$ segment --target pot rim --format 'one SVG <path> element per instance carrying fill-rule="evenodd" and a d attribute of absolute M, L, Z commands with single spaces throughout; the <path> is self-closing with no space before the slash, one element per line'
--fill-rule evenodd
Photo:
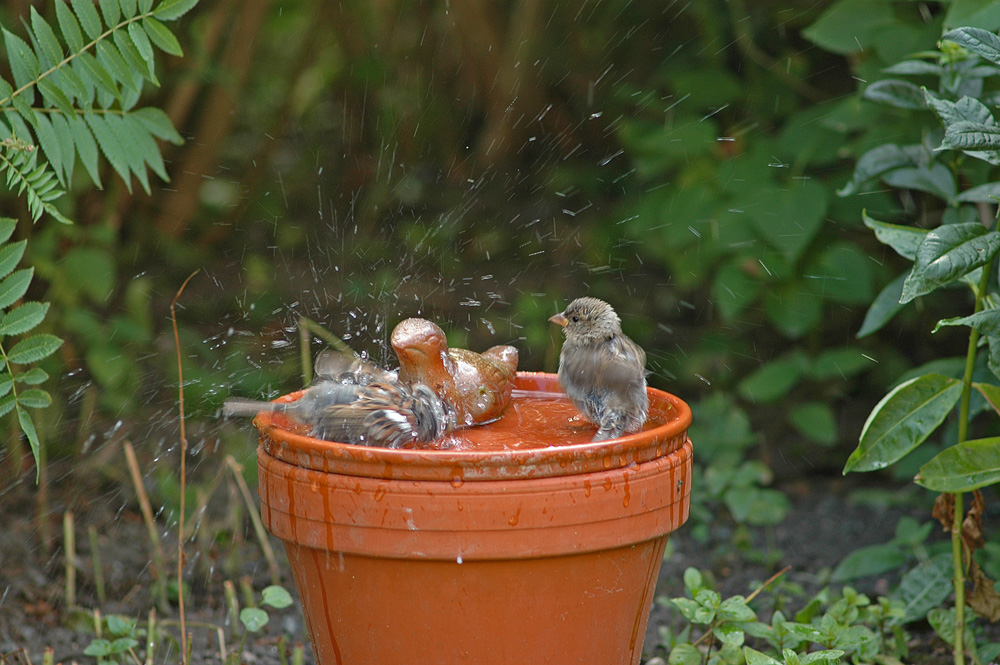
<path fill-rule="evenodd" d="M 275 458 L 294 465 L 319 471 L 388 479 L 471 481 L 573 475 L 637 464 L 669 454 L 684 444 L 692 417 L 690 407 L 680 398 L 656 388 L 647 388 L 650 399 L 668 402 L 677 410 L 677 417 L 660 426 L 609 440 L 543 448 L 479 451 L 390 449 L 322 440 L 283 429 L 277 423 L 273 413 L 262 412 L 254 419 L 262 447 Z M 555 374 L 540 372 L 517 372 L 516 389 L 563 392 Z M 277 398 L 276 402 L 293 401 L 301 395 L 300 391 Z"/>

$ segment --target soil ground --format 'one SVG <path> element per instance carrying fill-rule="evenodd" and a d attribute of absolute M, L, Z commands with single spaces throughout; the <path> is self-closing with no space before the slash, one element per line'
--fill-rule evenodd
<path fill-rule="evenodd" d="M 107 588 L 107 600 L 99 606 L 102 614 L 119 613 L 145 620 L 153 603 L 149 592 L 152 572 L 150 540 L 131 492 L 93 484 L 69 475 L 54 484 L 46 521 L 52 532 L 52 545 L 45 547 L 36 517 L 36 502 L 33 473 L 0 493 L 0 663 L 42 663 L 43 649 L 52 647 L 56 663 L 92 663 L 96 660 L 83 652 L 95 635 L 79 625 L 72 625 L 65 604 L 65 573 L 61 534 L 63 510 L 72 510 L 76 517 L 78 604 L 87 607 L 97 606 L 87 534 L 89 525 L 96 529 Z M 741 551 L 733 547 L 734 525 L 722 520 L 710 528 L 708 543 L 694 542 L 688 525 L 672 535 L 657 587 L 658 597 L 683 595 L 681 575 L 688 565 L 711 570 L 723 595 L 748 594 L 754 583 L 766 579 L 783 566 L 791 566 L 786 578 L 816 591 L 828 570 L 855 548 L 890 540 L 899 517 L 916 509 L 851 501 L 853 479 L 800 480 L 782 487 L 794 505 L 786 520 L 769 532 L 753 531 L 749 547 Z M 191 663 L 220 663 L 219 627 L 230 650 L 237 641 L 227 621 L 223 597 L 223 557 L 237 557 L 237 569 L 258 591 L 269 583 L 266 563 L 248 527 L 245 541 L 225 548 L 217 544 L 189 546 L 199 560 L 189 561 L 187 577 L 193 588 L 186 601 L 189 631 L 193 634 Z M 280 664 L 277 642 L 279 633 L 290 635 L 292 644 L 305 644 L 305 664 L 315 662 L 298 605 L 275 613 L 269 626 L 246 641 L 242 661 L 251 665 Z M 664 653 L 658 641 L 659 628 L 669 621 L 669 611 L 657 602 L 653 609 L 646 636 L 644 660 Z M 949 662 L 950 655 L 918 632 L 914 642 L 916 660 L 926 663 Z M 855 586 L 873 595 L 889 592 L 890 579 L 874 579 Z M 174 644 L 162 644 L 155 662 L 180 662 Z M 176 548 L 170 529 L 162 528 L 167 555 Z M 294 587 L 286 567 L 282 569 L 282 583 L 291 591 Z M 282 547 L 273 541 L 282 566 L 286 566 Z M 175 611 L 159 620 L 177 620 Z M 769 566 L 763 562 L 770 554 L 775 556 Z M 917 516 L 929 520 L 922 509 Z"/>

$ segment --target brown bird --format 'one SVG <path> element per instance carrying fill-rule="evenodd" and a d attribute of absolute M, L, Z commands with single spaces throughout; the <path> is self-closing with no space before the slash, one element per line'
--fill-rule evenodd
<path fill-rule="evenodd" d="M 239 416 L 252 417 L 262 411 L 284 413 L 294 420 L 309 427 L 311 436 L 326 440 L 393 448 L 398 448 L 410 443 L 428 442 L 438 438 L 452 428 L 454 416 L 449 409 L 429 387 L 419 383 L 411 385 L 399 382 L 343 383 L 333 380 L 323 380 L 306 389 L 298 400 L 285 403 L 268 402 L 236 398 L 225 400 L 222 414 L 227 417 Z"/>
<path fill-rule="evenodd" d="M 464 349 L 449 349 L 444 331 L 430 320 L 411 318 L 400 322 L 392 332 L 391 341 L 400 363 L 399 380 L 405 383 L 425 383 L 447 404 L 452 407 L 456 420 L 455 427 L 483 424 L 498 419 L 510 401 L 518 359 L 517 349 L 507 345 L 494 346 L 480 354 Z"/>
<path fill-rule="evenodd" d="M 609 304 L 596 298 L 582 297 L 571 302 L 563 312 L 552 316 L 549 320 L 563 327 L 565 339 L 560 355 L 558 378 L 571 402 L 590 421 L 599 427 L 593 441 L 607 440 L 640 430 L 646 419 L 648 410 L 648 398 L 646 390 L 645 351 L 622 332 L 618 315 Z"/>

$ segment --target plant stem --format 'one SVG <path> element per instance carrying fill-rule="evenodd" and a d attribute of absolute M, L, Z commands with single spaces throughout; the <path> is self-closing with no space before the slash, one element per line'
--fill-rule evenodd
<path fill-rule="evenodd" d="M 951 531 L 953 566 L 953 581 L 955 593 L 955 627 L 953 653 L 955 665 L 964 665 L 965 589 L 964 560 L 962 550 L 962 524 L 964 513 L 964 492 L 954 492 L 953 522 Z M 957 443 L 962 443 L 967 440 L 973 374 L 979 338 L 979 332 L 973 327 L 970 332 L 963 381 L 963 386 L 960 400 Z M 994 263 L 992 259 L 982 269 L 982 274 L 975 296 L 974 313 L 981 311 L 989 279 Z"/>
<path fill-rule="evenodd" d="M 186 436 L 183 370 L 182 357 L 176 314 L 176 304 L 188 283 L 200 270 L 196 270 L 187 277 L 178 290 L 170 306 L 170 311 L 177 356 L 179 424 L 180 430 L 180 489 L 178 527 L 177 583 L 178 599 L 178 609 L 181 632 L 181 652 L 183 665 L 189 665 L 190 645 L 186 631 L 186 620 L 183 573 L 184 561 L 184 531 L 186 480 L 186 459 L 188 444 Z"/>

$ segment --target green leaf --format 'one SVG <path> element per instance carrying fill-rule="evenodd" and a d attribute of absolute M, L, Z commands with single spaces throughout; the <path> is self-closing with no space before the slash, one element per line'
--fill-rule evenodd
<path fill-rule="evenodd" d="M 988 309 L 963 317 L 955 317 L 939 321 L 932 332 L 937 332 L 941 327 L 950 326 L 968 326 L 974 328 L 982 334 L 996 336 L 1000 335 L 1000 309 Z"/>
<path fill-rule="evenodd" d="M 14 381 L 9 371 L 5 370 L 0 375 L 0 397 L 4 397 L 10 393 L 14 385 Z"/>
<path fill-rule="evenodd" d="M 155 79 L 155 55 L 151 43 L 142 26 L 137 23 L 131 23 L 128 28 L 128 33 L 136 50 L 145 63 L 145 67 L 151 78 Z"/>
<path fill-rule="evenodd" d="M 823 351 L 814 359 L 807 375 L 814 380 L 823 381 L 832 379 L 844 380 L 873 366 L 873 361 L 863 355 L 861 349 L 854 347 L 838 347 Z"/>
<path fill-rule="evenodd" d="M 140 54 L 127 30 L 119 30 L 114 33 L 113 38 L 115 44 L 120 54 L 123 58 L 133 74 L 138 74 L 156 83 L 155 75 L 154 71 Z M 132 25 L 141 31 L 137 24 L 133 23 Z"/>
<path fill-rule="evenodd" d="M 8 362 L 15 364 L 26 364 L 36 362 L 52 354 L 62 345 L 63 341 L 51 334 L 38 334 L 23 339 L 13 346 L 8 353 Z"/>
<path fill-rule="evenodd" d="M 974 222 L 941 226 L 929 232 L 917 250 L 915 263 L 904 284 L 900 303 L 905 303 L 953 281 L 990 261 L 1000 248 L 1000 233 L 987 231 L 982 225 Z"/>
<path fill-rule="evenodd" d="M 942 36 L 942 40 L 948 40 L 956 43 L 996 64 L 1000 64 L 1000 37 L 993 33 L 979 28 L 969 27 L 961 27 L 946 33 Z"/>
<path fill-rule="evenodd" d="M 702 660 L 702 654 L 698 649 L 689 643 L 684 642 L 676 645 L 671 650 L 668 659 L 668 665 L 699 665 Z M 750 663 L 750 665 L 771 665 L 762 663 Z"/>
<path fill-rule="evenodd" d="M 125 184 L 129 192 L 131 192 L 131 183 L 127 155 L 129 151 L 122 146 L 119 138 L 110 127 L 104 118 L 96 114 L 86 114 L 85 119 L 103 153 Z"/>
<path fill-rule="evenodd" d="M 914 481 L 922 486 L 938 492 L 954 492 L 969 491 L 1000 482 L 1000 436 L 963 442 L 948 447 L 921 467 Z"/>
<path fill-rule="evenodd" d="M 96 657 L 104 657 L 111 654 L 111 643 L 109 640 L 101 638 L 94 639 L 84 648 L 83 653 L 86 655 Z"/>
<path fill-rule="evenodd" d="M 37 78 L 41 70 L 38 60 L 31 48 L 25 41 L 3 28 L 2 33 L 4 38 L 10 66 L 17 88 L 28 86 Z M 32 97 L 30 86 L 27 91 L 20 94 L 26 95 L 30 104 Z"/>
<path fill-rule="evenodd" d="M 876 296 L 866 314 L 861 327 L 856 335 L 857 338 L 862 338 L 880 329 L 900 311 L 904 306 L 899 303 L 902 293 L 903 285 L 908 273 L 903 273 L 891 282 Z"/>
<path fill-rule="evenodd" d="M 873 230 L 877 239 L 884 244 L 888 245 L 901 256 L 912 261 L 915 260 L 917 250 L 927 235 L 928 230 L 878 221 L 868 216 L 867 211 L 862 211 L 862 221 L 867 227 Z"/>
<path fill-rule="evenodd" d="M 804 371 L 807 361 L 804 355 L 800 352 L 794 352 L 776 360 L 770 361 L 738 383 L 738 392 L 743 398 L 753 402 L 764 403 L 775 401 L 786 395 L 799 381 Z"/>
<path fill-rule="evenodd" d="M 966 150 L 1000 150 L 1000 126 L 964 121 L 960 121 L 947 126 L 941 145 L 942 148 L 948 148 Z"/>
<path fill-rule="evenodd" d="M 67 116 L 72 115 L 75 111 L 71 101 L 59 86 L 54 83 L 50 78 L 45 78 L 38 81 L 38 88 L 42 95 L 43 99 Z M 37 114 L 39 118 L 44 117 L 44 114 Z"/>
<path fill-rule="evenodd" d="M 841 189 L 837 192 L 839 196 L 846 196 L 856 193 L 866 184 L 874 180 L 879 179 L 892 170 L 904 167 L 918 167 L 926 156 L 926 152 L 921 145 L 898 146 L 893 143 L 879 146 L 868 151 L 858 159 L 851 180 Z"/>
<path fill-rule="evenodd" d="M 30 408 L 45 408 L 51 405 L 52 399 L 48 392 L 35 388 L 21 391 L 17 396 L 16 401 L 19 406 Z"/>
<path fill-rule="evenodd" d="M 10 238 L 16 228 L 17 220 L 10 217 L 0 217 L 0 243 L 6 243 Z"/>
<path fill-rule="evenodd" d="M 926 107 L 923 93 L 919 87 L 907 81 L 896 79 L 884 79 L 870 84 L 863 93 L 863 97 L 868 100 L 887 104 L 894 107 L 906 109 L 922 109 Z"/>
<path fill-rule="evenodd" d="M 1000 182 L 991 182 L 964 191 L 957 196 L 956 200 L 962 202 L 972 202 L 997 203 L 1000 198 Z"/>
<path fill-rule="evenodd" d="M 272 585 L 262 589 L 262 598 L 261 602 L 276 608 L 281 609 L 291 606 L 294 602 L 291 596 L 286 589 L 278 585 Z"/>
<path fill-rule="evenodd" d="M 153 107 L 145 107 L 134 112 L 132 115 L 140 120 L 149 132 L 158 138 L 168 141 L 175 145 L 179 145 L 183 144 L 183 139 L 174 128 L 170 121 L 168 116 L 160 109 Z"/>
<path fill-rule="evenodd" d="M 22 240 L 3 245 L 0 249 L 0 277 L 10 274 L 16 267 L 23 256 L 27 242 L 26 240 Z"/>
<path fill-rule="evenodd" d="M 823 445 L 830 446 L 837 442 L 837 428 L 836 419 L 832 410 L 828 405 L 818 402 L 804 402 L 793 407 L 789 414 L 789 420 L 795 429 L 804 436 Z"/>
<path fill-rule="evenodd" d="M 239 617 L 241 622 L 249 632 L 256 632 L 262 629 L 268 623 L 269 619 L 267 612 L 258 608 L 250 607 L 240 610 Z"/>
<path fill-rule="evenodd" d="M 988 107 L 975 98 L 964 96 L 956 103 L 939 97 L 929 90 L 923 90 L 928 105 L 935 113 L 945 127 L 957 122 L 966 121 L 990 125 L 995 125 L 996 123 Z"/>
<path fill-rule="evenodd" d="M 711 299 L 717 308 L 723 321 L 732 322 L 737 316 L 757 299 L 762 291 L 763 285 L 761 281 L 748 274 L 744 267 L 744 261 L 736 258 L 720 268 L 714 275 L 711 288 Z"/>
<path fill-rule="evenodd" d="M 33 302 L 26 302 L 5 314 L 0 321 L 0 335 L 19 335 L 29 331 L 42 322 L 49 308 L 49 303 Z"/>
<path fill-rule="evenodd" d="M 98 38 L 102 31 L 102 27 L 100 18 L 95 8 L 93 0 L 71 0 L 72 7 L 79 21 L 88 37 L 93 40 Z"/>
<path fill-rule="evenodd" d="M 51 114 L 50 121 L 58 142 L 63 160 L 63 182 L 68 183 L 72 181 L 76 158 L 76 153 L 73 135 L 66 116 L 59 114 Z"/>
<path fill-rule="evenodd" d="M 22 431 L 29 442 L 30 449 L 35 460 L 39 459 L 40 444 L 34 424 L 28 411 L 18 405 L 15 408 L 19 424 Z M 39 482 L 41 465 L 36 464 L 36 483 Z"/>
<path fill-rule="evenodd" d="M 940 606 L 952 591 L 951 576 L 953 564 L 950 551 L 936 555 L 904 575 L 893 597 L 904 605 L 904 623 L 924 619 L 930 610 Z"/>
<path fill-rule="evenodd" d="M 863 428 L 858 446 L 848 459 L 843 473 L 878 470 L 887 467 L 900 459 L 919 445 L 940 425 L 959 399 L 962 387 L 961 381 L 936 374 L 928 374 L 902 383 L 887 394 L 872 411 Z"/>
<path fill-rule="evenodd" d="M 79 63 L 80 69 L 79 74 L 94 85 L 100 89 L 116 98 L 120 96 L 120 93 L 114 79 L 108 71 L 93 56 L 86 52 L 82 52 L 78 54 L 74 64 Z"/>
<path fill-rule="evenodd" d="M 887 173 L 883 177 L 884 182 L 893 187 L 928 192 L 950 203 L 954 200 L 957 194 L 957 187 L 954 175 L 949 167 L 939 162 L 914 168 L 900 168 Z"/>
<path fill-rule="evenodd" d="M 747 665 L 783 665 L 781 662 L 761 652 L 744 645 L 743 652 Z M 701 654 L 693 646 L 692 648 L 699 659 L 695 663 L 701 662 Z"/>
<path fill-rule="evenodd" d="M 887 4 L 868 0 L 840 0 L 827 8 L 814 23 L 801 32 L 805 38 L 827 50 L 842 55 L 851 54 L 865 49 L 874 44 L 881 29 L 896 22 L 891 6 Z"/>
<path fill-rule="evenodd" d="M 882 70 L 884 73 L 898 75 L 926 75 L 939 76 L 943 71 L 941 66 L 935 63 L 922 60 L 905 60 L 891 66 Z"/>
<path fill-rule="evenodd" d="M 48 68 L 58 64 L 63 60 L 64 54 L 61 46 L 53 30 L 32 5 L 30 9 L 30 20 L 35 39 L 37 40 L 39 51 L 43 56 L 44 64 Z"/>
<path fill-rule="evenodd" d="M 34 268 L 24 268 L 15 271 L 0 281 L 0 309 L 5 309 L 21 298 L 25 294 L 33 276 Z"/>
<path fill-rule="evenodd" d="M 115 80 L 122 83 L 125 87 L 132 88 L 136 88 L 132 75 L 132 71 L 115 45 L 106 40 L 102 40 L 97 43 L 96 49 L 97 55 L 96 54 L 97 62 L 109 72 Z"/>
<path fill-rule="evenodd" d="M 148 37 L 158 48 L 167 53 L 176 56 L 183 56 L 183 51 L 181 45 L 169 29 L 159 21 L 151 17 L 142 19 L 142 25 Z"/>
<path fill-rule="evenodd" d="M 99 0 L 99 4 L 105 23 L 109 27 L 113 27 L 117 25 L 121 17 L 120 10 L 120 6 L 118 0 Z"/>
<path fill-rule="evenodd" d="M 25 372 L 21 372 L 13 378 L 19 382 L 28 385 L 38 385 L 45 382 L 49 377 L 48 373 L 40 367 L 34 367 Z"/>
<path fill-rule="evenodd" d="M 83 246 L 75 246 L 68 251 L 64 260 L 64 273 L 74 286 L 96 303 L 105 303 L 111 296 L 117 281 L 116 264 L 113 256 L 108 250 Z"/>
<path fill-rule="evenodd" d="M 58 140 L 48 118 L 43 114 L 39 113 L 36 119 L 36 131 L 42 151 L 54 169 L 57 174 L 61 177 L 64 172 L 64 168 L 62 154 Z"/>
<path fill-rule="evenodd" d="M 864 577 L 879 575 L 895 570 L 904 564 L 907 558 L 896 544 L 880 544 L 856 549 L 849 554 L 837 565 L 832 574 L 831 581 L 837 583 L 841 583 Z"/>
<path fill-rule="evenodd" d="M 805 277 L 813 282 L 814 288 L 824 299 L 845 304 L 867 304 L 874 294 L 874 279 L 873 264 L 869 257 L 854 244 L 846 242 L 834 242 L 825 248 L 814 261 L 807 266 Z"/>
<path fill-rule="evenodd" d="M 154 16 L 161 21 L 169 21 L 174 20 L 182 16 L 195 6 L 198 0 L 164 0 L 153 11 Z"/>
<path fill-rule="evenodd" d="M 154 156 L 159 154 L 156 144 L 150 136 L 144 131 L 139 123 L 133 123 L 131 117 L 109 116 L 107 120 L 109 126 L 116 136 L 120 137 L 129 168 L 136 176 L 146 193 L 150 194 L 150 189 L 146 167 L 146 159 L 155 162 Z M 161 169 L 162 164 L 158 164 Z"/>
<path fill-rule="evenodd" d="M 71 10 L 64 0 L 57 0 L 55 1 L 57 19 L 60 29 L 67 43 L 72 51 L 77 52 L 83 50 L 84 42 L 79 23 Z"/>
<path fill-rule="evenodd" d="M 69 128 L 72 133 L 75 146 L 81 162 L 84 166 L 96 187 L 102 188 L 98 168 L 98 148 L 93 136 L 84 119 L 77 114 L 69 119 Z"/>
<path fill-rule="evenodd" d="M 790 264 L 796 262 L 819 231 L 826 214 L 828 204 L 826 190 L 819 182 L 808 180 L 789 188 L 766 193 L 766 205 L 757 205 L 747 211 L 758 235 L 781 253 Z"/>

